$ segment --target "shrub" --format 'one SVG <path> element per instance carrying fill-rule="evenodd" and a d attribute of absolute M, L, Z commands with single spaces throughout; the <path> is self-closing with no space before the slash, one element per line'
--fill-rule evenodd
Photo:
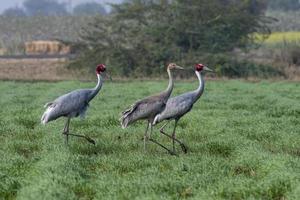
<path fill-rule="evenodd" d="M 296 65 L 300 66 L 300 41 L 299 43 L 295 42 L 291 42 L 283 41 L 279 46 L 280 54 L 279 61 L 288 63 L 290 65 Z"/>
<path fill-rule="evenodd" d="M 210 66 L 215 66 L 215 70 L 218 75 L 220 76 L 224 76 L 232 78 L 240 78 L 238 77 L 246 78 L 251 77 L 268 78 L 281 76 L 285 76 L 283 71 L 270 65 L 264 64 L 257 64 L 249 61 L 243 60 L 241 61 L 235 58 L 231 58 L 230 56 L 226 55 L 219 54 L 217 55 L 213 55 L 208 57 L 207 60 L 208 58 L 207 64 L 208 62 Z"/>
<path fill-rule="evenodd" d="M 113 14 L 107 17 L 97 17 L 94 22 L 89 24 L 81 33 L 81 40 L 85 45 L 83 53 L 76 64 L 77 66 L 93 68 L 99 61 L 104 62 L 114 67 L 118 76 L 132 76 L 139 75 L 150 76 L 161 72 L 160 67 L 165 65 L 170 62 L 175 62 L 187 64 L 191 62 L 199 62 L 200 58 L 195 56 L 207 53 L 213 54 L 217 53 L 230 52 L 236 47 L 244 48 L 255 43 L 255 38 L 252 33 L 270 33 L 267 24 L 269 23 L 268 18 L 263 15 L 263 0 L 257 1 L 255 6 L 249 1 L 241 1 L 231 0 L 227 1 L 217 0 L 202 0 L 180 1 L 182 0 L 168 1 L 166 0 L 160 1 L 131 0 L 118 6 L 114 6 Z M 189 58 L 197 58 L 192 60 Z"/>

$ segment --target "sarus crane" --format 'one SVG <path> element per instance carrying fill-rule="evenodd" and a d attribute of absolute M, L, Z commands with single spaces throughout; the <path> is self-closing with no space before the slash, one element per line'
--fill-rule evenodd
<path fill-rule="evenodd" d="M 125 128 L 136 121 L 141 120 L 147 120 L 147 125 L 146 130 L 144 134 L 144 150 L 146 150 L 146 141 L 148 140 L 155 143 L 164 148 L 167 150 L 169 150 L 155 140 L 151 138 L 152 128 L 152 124 L 155 117 L 158 114 L 164 110 L 167 102 L 172 92 L 174 84 L 173 81 L 172 70 L 177 69 L 183 69 L 183 68 L 174 63 L 170 63 L 167 68 L 167 72 L 169 77 L 169 82 L 168 86 L 166 90 L 156 95 L 150 96 L 136 102 L 128 109 L 126 110 L 122 113 L 122 117 L 120 119 L 123 130 Z M 149 127 L 150 127 L 150 132 L 149 136 L 147 135 Z"/>
<path fill-rule="evenodd" d="M 90 101 L 97 95 L 101 88 L 103 83 L 103 79 L 101 74 L 106 71 L 106 66 L 103 64 L 99 64 L 96 68 L 96 73 L 98 80 L 97 84 L 94 88 L 90 89 L 82 89 L 76 90 L 61 96 L 51 102 L 47 103 L 44 107 L 47 108 L 43 115 L 42 114 L 41 123 L 44 125 L 49 122 L 57 119 L 61 117 L 66 117 L 67 119 L 62 133 L 65 137 L 65 143 L 68 144 L 68 135 L 73 136 L 80 137 L 86 139 L 89 143 L 95 144 L 95 141 L 89 137 L 84 135 L 73 134 L 69 133 L 69 126 L 71 118 L 78 117 L 84 118 Z"/>
<path fill-rule="evenodd" d="M 195 67 L 195 73 L 199 81 L 199 85 L 197 89 L 193 91 L 182 94 L 178 96 L 173 97 L 167 100 L 166 109 L 165 107 L 164 111 L 156 115 L 153 122 L 153 126 L 160 122 L 164 120 L 169 120 L 160 128 L 160 132 L 173 140 L 173 154 L 175 154 L 175 141 L 180 144 L 181 147 L 184 152 L 187 153 L 187 149 L 185 145 L 175 137 L 175 133 L 178 121 L 179 121 L 181 117 L 182 117 L 191 110 L 195 102 L 200 98 L 204 91 L 205 82 L 204 79 L 202 71 L 208 71 L 213 72 L 213 70 L 202 64 L 196 64 Z M 167 134 L 164 130 L 166 126 L 171 120 L 175 120 L 175 122 L 173 130 L 172 135 Z"/>

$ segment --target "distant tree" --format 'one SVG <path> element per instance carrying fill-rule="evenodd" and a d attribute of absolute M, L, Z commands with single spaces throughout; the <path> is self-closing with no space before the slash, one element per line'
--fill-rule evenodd
<path fill-rule="evenodd" d="M 300 1 L 298 0 L 269 0 L 269 8 L 273 10 L 281 10 L 285 11 L 292 10 L 299 10 L 300 8 Z"/>
<path fill-rule="evenodd" d="M 56 0 L 25 0 L 25 1 L 23 4 L 26 11 L 28 15 L 32 16 L 41 15 L 49 16 L 54 15 L 58 16 L 65 15 L 67 14 L 66 5 L 67 4 L 57 2 Z"/>
<path fill-rule="evenodd" d="M 164 65 L 168 62 L 173 62 L 177 61 L 181 63 L 190 64 L 205 54 L 212 54 L 229 52 L 236 48 L 245 48 L 255 44 L 257 40 L 254 33 L 269 33 L 268 25 L 269 19 L 264 16 L 265 0 L 156 0 L 127 0 L 123 4 L 113 6 L 113 15 L 106 17 L 97 17 L 85 30 L 81 32 L 81 39 L 86 45 L 84 53 L 81 58 L 84 64 L 90 64 L 92 67 L 97 62 L 104 61 L 118 68 L 118 72 L 122 75 L 137 74 L 151 74 L 160 70 L 159 66 Z"/>
<path fill-rule="evenodd" d="M 73 10 L 73 14 L 78 15 L 95 15 L 99 14 L 103 15 L 107 14 L 106 10 L 105 9 L 101 4 L 94 2 L 89 2 L 87 3 L 83 3 L 76 6 L 75 6 Z"/>
<path fill-rule="evenodd" d="M 25 12 L 22 8 L 16 7 L 12 8 L 9 8 L 5 10 L 4 11 L 2 15 L 4 16 L 17 17 L 22 17 L 26 16 L 26 13 Z"/>

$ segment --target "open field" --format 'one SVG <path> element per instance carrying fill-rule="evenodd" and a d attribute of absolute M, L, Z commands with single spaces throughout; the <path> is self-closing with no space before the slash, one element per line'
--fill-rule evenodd
<path fill-rule="evenodd" d="M 71 70 L 67 70 L 64 66 L 66 65 L 67 60 L 64 58 L 52 58 L 48 59 L 0 59 L 0 80 L 21 80 L 25 81 L 40 80 L 47 80 L 52 81 L 63 80 L 67 80 L 74 79 L 74 74 Z"/>
<path fill-rule="evenodd" d="M 264 42 L 272 44 L 276 43 L 285 42 L 283 41 L 290 42 L 300 42 L 300 32 L 275 32 L 270 35 L 270 37 Z"/>
<path fill-rule="evenodd" d="M 276 45 L 284 43 L 295 43 L 299 44 L 300 42 L 300 32 L 290 31 L 292 32 L 275 32 L 271 33 L 267 39 L 262 43 L 265 45 Z M 263 39 L 263 35 L 257 35 L 259 41 Z"/>
<path fill-rule="evenodd" d="M 142 140 L 145 124 L 138 123 L 124 130 L 120 128 L 118 120 L 120 112 L 137 99 L 161 90 L 165 88 L 167 81 L 125 82 L 106 82 L 100 94 L 92 101 L 85 121 L 77 119 L 71 122 L 71 132 L 87 134 L 96 140 L 96 147 L 78 138 L 71 138 L 69 146 L 65 146 L 61 132 L 65 121 L 61 119 L 42 127 L 39 122 L 45 103 L 66 92 L 78 88 L 93 87 L 95 83 L 85 83 L 72 81 L 52 83 L 39 82 L 33 83 L 7 81 L 0 83 L 0 115 L 0 199 L 119 199 L 177 199 L 181 198 L 200 199 L 300 199 L 300 83 L 278 82 L 267 82 L 251 83 L 239 81 L 207 81 L 205 93 L 192 111 L 180 121 L 177 133 L 178 138 L 183 140 L 190 147 L 187 155 L 180 153 L 178 157 L 168 155 L 164 150 L 153 144 L 148 143 L 148 152 L 144 152 Z M 178 82 L 175 86 L 174 95 L 194 89 L 198 84 L 194 82 Z M 155 127 L 153 137 L 171 147 L 171 141 L 158 133 L 158 127 Z"/>

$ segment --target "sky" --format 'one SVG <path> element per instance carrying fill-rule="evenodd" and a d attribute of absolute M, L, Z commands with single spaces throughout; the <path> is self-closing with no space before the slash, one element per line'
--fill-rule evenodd
<path fill-rule="evenodd" d="M 6 9 L 11 7 L 15 7 L 17 6 L 21 7 L 23 3 L 26 0 L 0 0 L 0 13 L 1 13 Z M 95 2 L 104 4 L 107 3 L 119 3 L 123 0 L 58 0 L 59 2 L 63 2 L 68 3 L 66 2 L 71 2 L 73 6 L 79 4 L 79 3 L 88 2 Z"/>

